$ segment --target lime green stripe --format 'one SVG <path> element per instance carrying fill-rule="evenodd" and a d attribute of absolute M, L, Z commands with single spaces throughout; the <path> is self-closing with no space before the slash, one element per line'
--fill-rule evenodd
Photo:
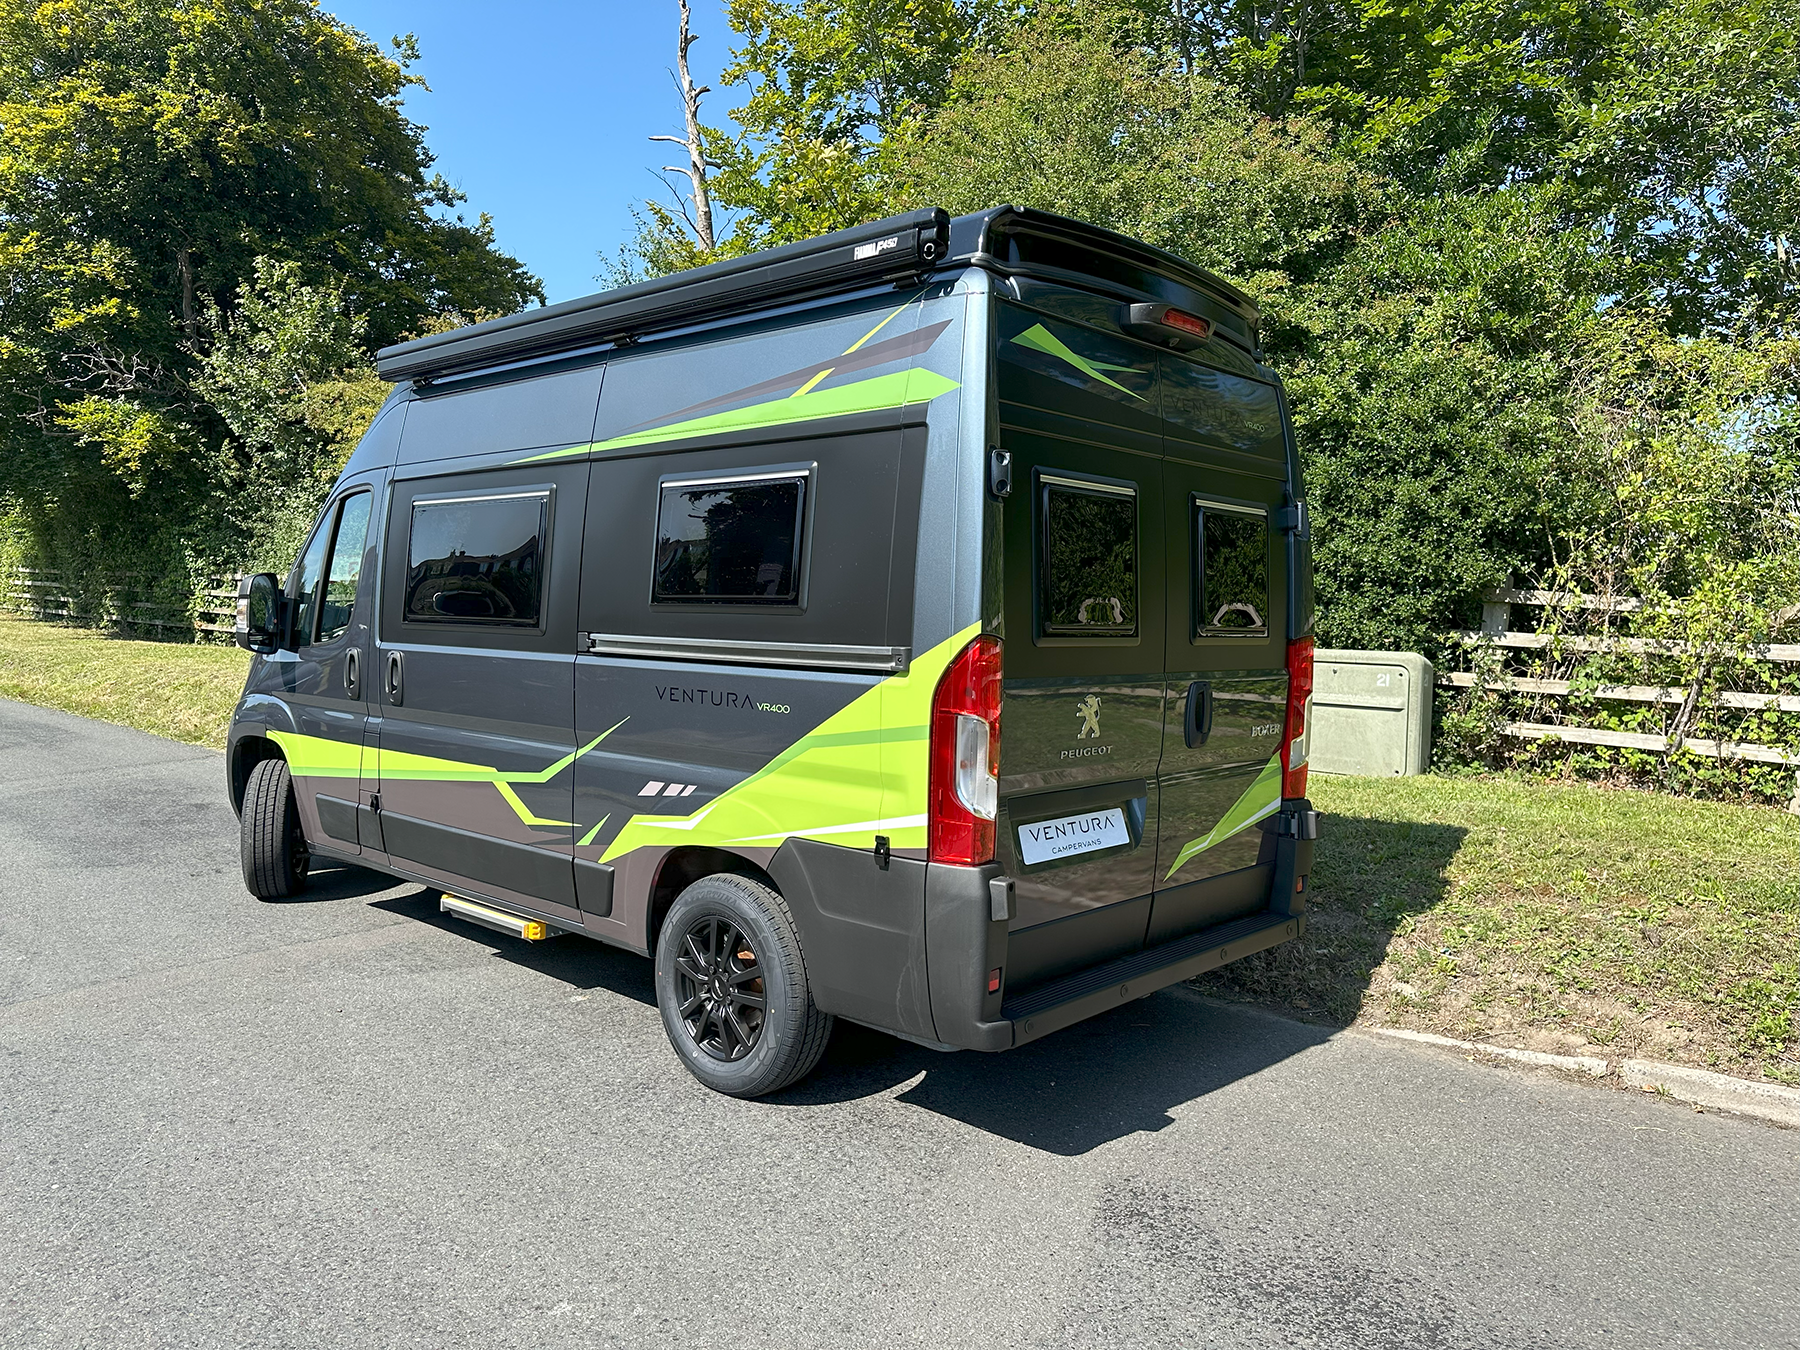
<path fill-rule="evenodd" d="M 1013 342 L 1063 361 L 1089 377 L 1142 400 L 1143 396 L 1127 388 L 1103 373 L 1102 366 L 1079 355 L 1059 340 L 1039 323 L 1013 338 Z M 1108 365 L 1104 369 L 1126 370 L 1131 368 Z"/>
<path fill-rule="evenodd" d="M 1165 878 L 1169 879 L 1191 858 L 1251 826 L 1279 808 L 1282 783 L 1282 766 L 1278 755 L 1271 758 L 1251 785 L 1206 835 L 1190 842 L 1181 849 Z"/>
<path fill-rule="evenodd" d="M 627 716 L 586 744 L 538 772 L 502 772 L 488 766 L 379 748 L 272 729 L 268 734 L 281 748 L 295 777 L 350 778 L 367 777 L 383 781 L 487 782 L 493 785 L 522 822 L 536 826 L 571 826 L 575 823 L 537 816 L 517 795 L 511 784 L 542 785 L 555 778 L 622 726 Z"/>
<path fill-rule="evenodd" d="M 931 697 L 945 668 L 979 629 L 974 624 L 915 659 L 906 673 L 880 680 L 774 758 L 763 768 L 687 816 L 633 815 L 606 847 L 603 863 L 639 848 L 681 845 L 777 844 L 788 837 L 817 838 L 854 847 L 871 844 L 877 831 L 888 834 L 893 848 L 923 847 L 925 840 L 927 718 Z"/>
<path fill-rule="evenodd" d="M 707 434 L 747 430 L 895 408 L 925 402 L 960 387 L 959 383 L 929 370 L 910 369 L 827 389 L 802 393 L 629 434 L 594 443 L 537 454 L 515 462 L 524 463 L 634 447 Z"/>

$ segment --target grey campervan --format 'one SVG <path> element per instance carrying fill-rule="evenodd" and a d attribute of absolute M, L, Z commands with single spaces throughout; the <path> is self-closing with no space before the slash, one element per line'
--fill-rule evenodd
<path fill-rule="evenodd" d="M 1004 1050 L 1299 934 L 1317 819 L 1305 797 L 1312 601 L 1308 520 L 1280 380 L 1259 362 L 1256 309 L 1240 292 L 1168 254 L 1070 219 L 1005 207 L 963 218 L 927 211 L 385 349 L 378 369 L 396 388 L 342 473 L 284 587 L 266 573 L 240 585 L 239 641 L 258 654 L 230 729 L 227 763 L 249 890 L 268 900 L 299 891 L 315 857 L 357 863 L 435 888 L 449 912 L 527 938 L 581 934 L 653 957 L 660 1012 L 677 1053 L 702 1082 L 738 1096 L 772 1092 L 812 1069 L 838 1016 L 939 1048 Z"/>

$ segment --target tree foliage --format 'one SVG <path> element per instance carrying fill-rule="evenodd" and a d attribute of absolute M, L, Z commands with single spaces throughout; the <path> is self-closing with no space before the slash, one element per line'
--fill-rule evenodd
<path fill-rule="evenodd" d="M 1800 3 L 1795 0 L 1433 0 L 1407 7 L 1280 0 L 1057 0 L 976 10 L 941 6 L 920 34 L 965 33 L 957 42 L 914 41 L 886 93 L 871 93 L 869 26 L 908 7 L 855 0 L 740 0 L 731 13 L 741 44 L 728 76 L 750 91 L 739 138 L 718 136 L 745 240 L 785 239 L 921 204 L 971 211 L 1006 201 L 1081 217 L 1148 240 L 1224 274 L 1264 305 L 1266 359 L 1286 376 L 1315 512 L 1322 639 L 1344 645 L 1443 651 L 1447 633 L 1475 625 L 1482 592 L 1513 577 L 1562 575 L 1606 537 L 1637 558 L 1634 583 L 1671 595 L 1744 588 L 1751 570 L 1768 605 L 1798 584 L 1767 542 L 1800 523 L 1779 445 L 1793 414 L 1794 250 L 1789 234 L 1800 204 Z M 1694 500 L 1752 502 L 1746 513 L 1705 514 L 1706 528 L 1648 524 L 1694 486 L 1677 465 L 1705 465 L 1722 488 Z M 661 266 L 704 261 L 672 250 Z"/>
<path fill-rule="evenodd" d="M 400 38 L 391 56 L 305 0 L 0 0 L 0 371 L 8 413 L 0 449 L 0 498 L 37 543 L 39 561 L 123 563 L 178 554 L 228 561 L 254 530 L 256 496 L 316 486 L 320 470 L 298 446 L 314 433 L 289 388 L 304 370 L 317 396 L 343 372 L 366 366 L 368 352 L 452 309 L 509 311 L 543 295 L 536 280 L 494 247 L 490 221 L 449 215 L 462 199 L 433 169 L 422 131 L 400 109 L 416 47 Z M 248 380 L 257 355 L 272 386 Z M 347 432 L 357 415 L 340 410 L 338 432 Z"/>

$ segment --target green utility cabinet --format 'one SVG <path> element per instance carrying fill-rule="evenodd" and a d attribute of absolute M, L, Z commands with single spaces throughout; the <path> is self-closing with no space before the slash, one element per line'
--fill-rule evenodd
<path fill-rule="evenodd" d="M 1315 651 L 1314 695 L 1309 760 L 1312 771 L 1333 774 L 1385 776 L 1419 775 L 1429 770 L 1434 676 L 1432 664 L 1416 653 L 1319 649 Z"/>

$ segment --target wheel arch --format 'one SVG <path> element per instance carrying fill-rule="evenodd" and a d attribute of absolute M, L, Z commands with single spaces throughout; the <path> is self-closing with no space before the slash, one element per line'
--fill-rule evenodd
<path fill-rule="evenodd" d="M 722 874 L 739 875 L 758 882 L 779 893 L 781 889 L 764 866 L 744 855 L 716 847 L 694 845 L 672 848 L 658 864 L 647 907 L 645 943 L 646 950 L 654 955 L 662 924 L 675 899 L 690 885 L 706 876 Z"/>
<path fill-rule="evenodd" d="M 247 733 L 236 740 L 231 747 L 229 763 L 229 778 L 231 802 L 234 812 L 241 814 L 243 800 L 250 776 L 257 764 L 270 759 L 285 760 L 285 755 L 280 747 L 273 739 L 258 733 Z"/>

